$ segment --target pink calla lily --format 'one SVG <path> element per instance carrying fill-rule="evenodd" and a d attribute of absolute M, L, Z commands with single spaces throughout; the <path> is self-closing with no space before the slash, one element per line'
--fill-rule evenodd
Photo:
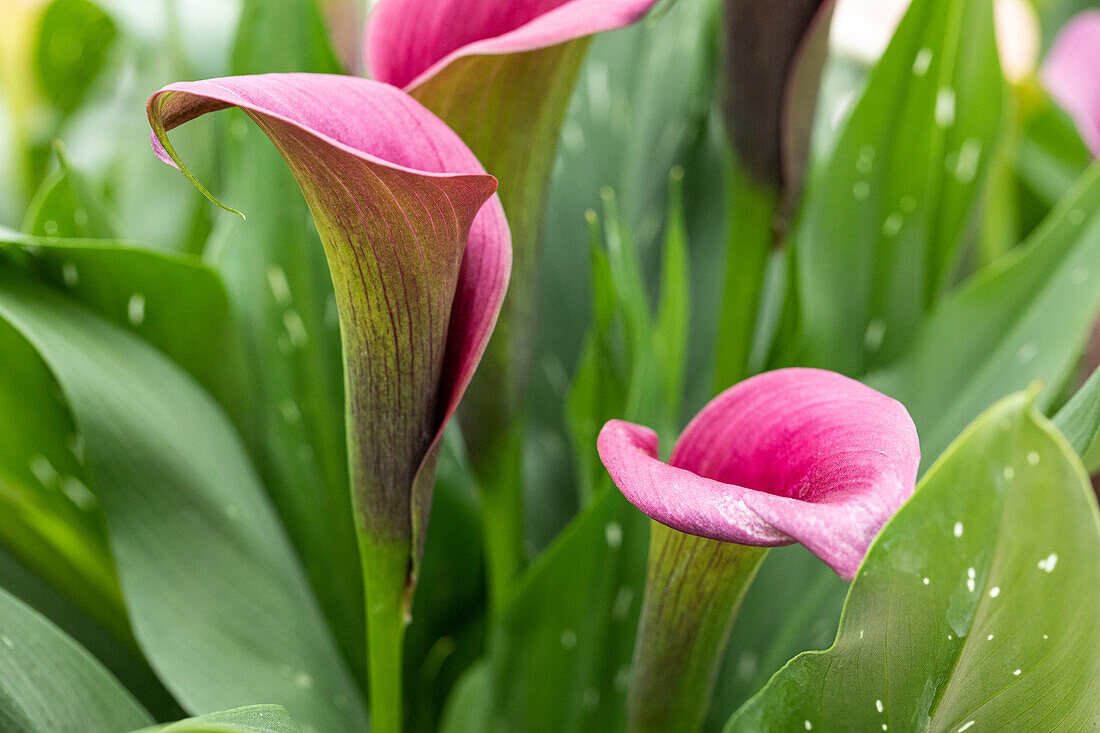
<path fill-rule="evenodd" d="M 611 477 L 628 500 L 652 519 L 685 533 L 738 544 L 768 547 L 801 542 L 849 581 L 853 577 L 873 537 L 913 492 L 920 456 L 916 429 L 902 404 L 845 376 L 823 370 L 794 368 L 766 373 L 741 382 L 712 400 L 681 434 L 667 464 L 658 459 L 657 435 L 648 428 L 620 421 L 609 421 L 598 438 L 598 452 Z"/>
<path fill-rule="evenodd" d="M 458 59 L 476 56 L 499 56 L 546 48 L 633 23 L 647 12 L 657 0 L 481 0 L 382 0 L 376 7 L 369 22 L 365 46 L 367 66 L 376 78 L 411 91 L 424 84 Z"/>
<path fill-rule="evenodd" d="M 150 97 L 148 109 L 156 155 L 187 173 L 168 143 L 167 131 L 205 113 L 233 106 L 243 109 L 277 146 L 292 170 L 313 213 L 332 271 L 345 348 L 349 413 L 357 439 L 350 446 L 356 505 L 366 530 L 382 540 L 409 546 L 414 574 L 421 553 L 440 438 L 470 380 L 489 339 L 507 287 L 511 261 L 510 238 L 502 206 L 494 195 L 496 184 L 461 140 L 441 121 L 406 94 L 387 84 L 352 77 L 311 74 L 270 74 L 171 84 Z"/>
<path fill-rule="evenodd" d="M 1084 141 L 1095 157 L 1100 157 L 1100 10 L 1086 10 L 1073 17 L 1059 33 L 1052 46 L 1041 70 L 1042 83 L 1055 100 L 1075 122 Z"/>

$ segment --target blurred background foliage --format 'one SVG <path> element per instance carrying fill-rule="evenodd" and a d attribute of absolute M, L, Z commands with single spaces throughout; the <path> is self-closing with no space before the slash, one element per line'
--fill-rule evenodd
<path fill-rule="evenodd" d="M 594 40 L 563 126 L 544 227 L 537 354 L 529 395 L 534 421 L 525 448 L 526 546 L 533 561 L 501 622 L 487 629 L 477 500 L 456 430 L 449 435 L 441 465 L 425 564 L 407 644 L 406 678 L 410 729 L 433 730 L 444 714 L 448 730 L 475 730 L 494 714 L 521 722 L 527 715 L 562 731 L 618 722 L 641 590 L 648 523 L 612 489 L 594 454 L 594 435 L 606 418 L 623 417 L 658 427 L 664 449 L 724 378 L 718 334 L 732 230 L 730 196 L 747 175 L 731 160 L 720 108 L 719 4 L 714 0 L 664 2 L 645 22 Z M 156 347 L 201 384 L 232 420 L 283 520 L 353 676 L 363 676 L 360 582 L 347 529 L 338 333 L 327 303 L 330 286 L 305 204 L 278 156 L 239 112 L 179 129 L 172 137 L 199 179 L 249 217 L 247 224 L 217 209 L 150 153 L 145 99 L 170 81 L 272 71 L 361 72 L 357 31 L 367 9 L 355 0 L 0 0 L 0 251 L 6 264 L 43 282 Z M 959 101 L 960 122 L 988 144 L 980 170 L 929 174 L 927 219 L 942 237 L 921 230 L 906 242 L 946 247 L 909 313 L 896 313 L 895 291 L 872 293 L 859 321 L 830 313 L 831 293 L 811 291 L 809 304 L 794 297 L 787 252 L 767 249 L 756 273 L 765 285 L 740 375 L 786 363 L 825 364 L 853 374 L 906 399 L 925 434 L 926 465 L 982 408 L 1039 373 L 1011 364 L 1042 324 L 1061 316 L 1005 312 L 1005 342 L 985 343 L 990 381 L 985 392 L 969 383 L 929 391 L 916 353 L 935 335 L 960 344 L 958 313 L 1029 290 L 1038 304 L 1055 298 L 1075 272 L 1029 260 L 1030 281 L 1006 261 L 1058 241 L 1071 258 L 1076 237 L 1039 224 L 1082 176 L 1091 159 L 1067 118 L 1046 100 L 1032 72 L 1002 90 L 994 61 L 985 70 L 964 69 L 975 99 Z M 158 718 L 177 717 L 180 711 L 135 644 L 95 497 L 65 441 L 74 433 L 70 411 L 33 347 L 0 320 L 6 378 L 0 381 L 0 426 L 19 440 L 0 442 L 0 498 L 22 518 L 0 530 L 0 584 L 49 617 L 99 657 Z M 888 153 L 896 121 L 872 114 L 908 104 L 924 110 L 926 98 L 857 105 L 880 49 L 852 49 L 836 38 L 822 77 L 801 219 L 788 212 L 802 267 L 830 273 L 886 246 L 882 226 L 909 237 L 887 202 L 870 214 L 849 204 L 856 180 L 828 170 L 837 150 L 855 160 L 874 138 L 878 154 L 897 164 L 875 190 L 909 174 L 907 152 Z M 798 547 L 773 551 L 744 605 L 720 677 L 709 725 L 715 730 L 794 653 L 830 644 L 847 587 Z M 1043 367 L 1052 377 L 1042 406 L 1053 413 L 1078 383 L 1079 325 L 1066 330 Z M 297 311 L 319 344 L 298 362 L 283 356 L 279 288 L 288 281 L 311 304 Z M 1066 20 L 1093 0 L 1034 0 L 1043 50 Z M 90 239 L 128 243 L 106 259 Z M 967 279 L 994 261 L 1008 264 L 976 284 Z M 946 358 L 961 381 L 975 362 Z M 592 651 L 579 660 L 563 653 L 579 640 Z M 964 141 L 932 140 L 940 154 Z M 903 261 L 892 270 L 902 286 L 909 271 Z M 836 320 L 808 327 L 804 316 Z M 46 255 L 27 264 L 28 247 Z"/>

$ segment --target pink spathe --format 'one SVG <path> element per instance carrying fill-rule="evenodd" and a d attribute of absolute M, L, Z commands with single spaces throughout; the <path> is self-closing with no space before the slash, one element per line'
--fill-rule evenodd
<path fill-rule="evenodd" d="M 166 151 L 167 131 L 205 113 L 233 106 L 241 108 L 274 142 L 294 174 L 315 218 L 333 275 L 347 363 L 349 412 L 355 423 L 355 439 L 349 446 L 353 468 L 364 491 L 357 500 L 368 529 L 395 541 L 413 541 L 414 565 L 420 556 L 439 441 L 482 356 L 503 302 L 511 267 L 510 235 L 495 183 L 457 134 L 418 102 L 391 85 L 355 77 L 315 74 L 269 74 L 174 83 L 155 93 L 147 104 L 155 152 L 173 166 L 179 161 Z"/>
<path fill-rule="evenodd" d="M 1086 10 L 1073 17 L 1058 34 L 1043 65 L 1041 73 L 1043 84 L 1055 100 L 1073 119 L 1082 137 L 1094 156 L 1100 157 L 1100 10 Z"/>
<path fill-rule="evenodd" d="M 550 47 L 575 39 L 629 25 L 643 16 L 658 0 L 380 0 L 368 22 L 365 46 L 366 64 L 374 78 L 408 89 L 413 89 L 458 58 L 476 55 L 500 55 Z"/>
<path fill-rule="evenodd" d="M 618 420 L 609 421 L 598 436 L 598 452 L 612 479 L 628 500 L 652 519 L 686 533 L 744 545 L 773 546 L 801 542 L 847 580 L 853 578 L 873 537 L 913 492 L 920 459 L 918 436 L 909 414 L 900 403 L 852 379 L 825 370 L 794 368 L 765 373 L 741 382 L 713 399 L 690 423 L 678 440 L 667 464 L 659 459 L 656 433 L 647 428 Z"/>

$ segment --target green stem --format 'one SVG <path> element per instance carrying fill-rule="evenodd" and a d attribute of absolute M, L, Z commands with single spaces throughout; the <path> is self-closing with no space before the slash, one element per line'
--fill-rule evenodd
<path fill-rule="evenodd" d="M 726 172 L 728 193 L 729 231 L 725 280 L 722 298 L 716 354 L 715 388 L 718 392 L 749 376 L 749 359 L 752 349 L 763 281 L 769 254 L 775 241 L 774 221 L 779 207 L 779 192 L 774 185 L 755 182 L 747 171 L 738 164 L 731 153 L 727 159 Z"/>
<path fill-rule="evenodd" d="M 407 545 L 374 542 L 364 531 L 359 531 L 359 537 L 364 579 L 366 605 L 371 729 L 375 733 L 399 733 L 402 729 L 402 664 L 404 636 L 408 618 L 406 593 L 409 565 L 409 551 Z"/>
<path fill-rule="evenodd" d="M 475 467 L 482 504 L 482 527 L 485 552 L 490 616 L 495 619 L 502 610 L 514 581 L 521 571 L 525 563 L 522 484 L 522 439 L 524 431 L 518 427 L 513 427 L 497 437 L 492 450 Z"/>
<path fill-rule="evenodd" d="M 634 733 L 694 733 L 703 725 L 716 675 L 740 603 L 767 553 L 767 549 L 720 542 L 683 533 L 652 522 L 646 586 L 636 642 L 628 698 L 628 729 Z"/>

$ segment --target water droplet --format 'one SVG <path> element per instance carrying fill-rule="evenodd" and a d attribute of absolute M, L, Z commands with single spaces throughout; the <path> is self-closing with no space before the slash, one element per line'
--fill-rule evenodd
<path fill-rule="evenodd" d="M 882 713 L 884 710 L 883 704 L 880 698 L 875 701 L 876 708 L 879 713 Z"/>
<path fill-rule="evenodd" d="M 864 345 L 867 350 L 871 352 L 878 351 L 883 343 L 887 328 L 886 322 L 882 319 L 878 318 L 874 318 L 869 321 L 864 338 Z"/>
<path fill-rule="evenodd" d="M 994 635 L 993 634 L 989 634 L 987 637 L 987 641 L 992 641 L 994 637 Z"/>
<path fill-rule="evenodd" d="M 595 709 L 599 705 L 600 693 L 598 689 L 590 686 L 583 690 L 582 703 L 585 708 L 589 710 Z"/>
<path fill-rule="evenodd" d="M 560 641 L 563 647 L 567 649 L 571 649 L 575 647 L 578 640 L 576 632 L 571 629 L 565 629 L 561 632 Z"/>
<path fill-rule="evenodd" d="M 621 692 L 626 692 L 629 686 L 630 670 L 629 666 L 622 666 L 617 670 L 614 681 L 615 689 Z"/>
<path fill-rule="evenodd" d="M 64 262 L 62 265 L 62 278 L 65 285 L 71 287 L 76 286 L 79 282 L 79 273 L 74 263 L 70 262 Z"/>
<path fill-rule="evenodd" d="M 954 169 L 954 175 L 957 181 L 964 184 L 972 182 L 976 175 L 981 157 L 982 145 L 977 138 L 968 138 L 961 146 Z"/>
<path fill-rule="evenodd" d="M 916 208 L 918 204 L 917 198 L 911 195 L 907 195 L 902 198 L 899 203 L 899 206 L 903 213 L 912 213 Z"/>
<path fill-rule="evenodd" d="M 279 305 L 284 306 L 288 305 L 291 301 L 291 293 L 288 281 L 284 270 L 277 265 L 270 265 L 267 269 L 266 274 L 269 287 L 275 300 Z"/>
<path fill-rule="evenodd" d="M 930 578 L 926 577 L 922 578 L 922 583 L 926 586 L 930 584 Z"/>
<path fill-rule="evenodd" d="M 49 459 L 42 455 L 36 455 L 31 457 L 29 464 L 29 468 L 36 478 L 43 486 L 50 487 L 56 485 L 59 479 L 59 475 Z"/>
<path fill-rule="evenodd" d="M 933 53 L 930 48 L 924 47 L 919 50 L 915 56 L 912 68 L 913 74 L 919 77 L 923 77 L 929 70 L 933 57 Z"/>
<path fill-rule="evenodd" d="M 297 404 L 294 400 L 288 398 L 281 401 L 279 407 L 280 411 L 285 419 L 288 423 L 296 423 L 300 420 L 301 416 L 300 410 Z"/>
<path fill-rule="evenodd" d="M 975 724 L 975 720 L 970 720 L 970 721 L 961 726 L 958 730 L 958 733 L 962 733 L 967 730 Z"/>
<path fill-rule="evenodd" d="M 624 620 L 627 616 L 630 610 L 632 604 L 634 592 L 630 587 L 624 586 L 619 589 L 612 607 L 612 617 L 617 620 Z"/>
<path fill-rule="evenodd" d="M 1085 282 L 1089 276 L 1089 270 L 1085 267 L 1077 267 L 1072 274 L 1072 279 L 1075 284 L 1080 284 Z"/>
<path fill-rule="evenodd" d="M 876 152 L 874 147 L 869 145 L 863 145 L 859 151 L 856 163 L 856 168 L 859 173 L 866 175 L 872 170 Z"/>
<path fill-rule="evenodd" d="M 1048 573 L 1053 572 L 1058 561 L 1058 556 L 1056 553 L 1052 553 L 1038 562 L 1038 568 Z"/>
<path fill-rule="evenodd" d="M 146 301 L 143 295 L 139 293 L 134 293 L 129 299 L 127 307 L 127 316 L 130 323 L 135 326 L 141 325 L 145 319 L 145 311 Z"/>
<path fill-rule="evenodd" d="M 895 237 L 904 225 L 904 216 L 899 212 L 893 212 L 885 220 L 882 227 L 882 234 L 889 238 Z"/>
<path fill-rule="evenodd" d="M 1020 348 L 1016 355 L 1017 360 L 1023 363 L 1029 362 L 1038 354 L 1038 347 L 1033 343 L 1027 343 Z"/>
<path fill-rule="evenodd" d="M 71 476 L 67 476 L 62 479 L 61 485 L 62 490 L 66 495 L 76 506 L 85 511 L 90 511 L 98 505 L 98 501 L 94 494 L 78 478 Z"/>
<path fill-rule="evenodd" d="M 283 315 L 283 322 L 292 345 L 298 347 L 304 346 L 308 340 L 308 336 L 305 325 L 299 313 L 295 310 L 286 310 Z"/>
<path fill-rule="evenodd" d="M 1029 465 L 1034 466 L 1039 464 L 1040 460 L 1040 455 L 1034 451 L 1030 451 L 1027 456 L 1027 461 Z"/>
<path fill-rule="evenodd" d="M 46 220 L 43 225 L 43 230 L 47 236 L 55 236 L 59 230 L 57 222 L 53 220 Z"/>
<path fill-rule="evenodd" d="M 940 128 L 946 128 L 952 125 L 955 120 L 955 101 L 956 103 L 955 91 L 949 87 L 941 87 L 937 92 L 934 115 L 936 123 Z"/>
<path fill-rule="evenodd" d="M 1003 471 L 1004 478 L 1007 480 L 1011 480 L 1014 478 L 1015 472 L 1014 468 L 1010 466 L 1006 466 Z"/>
<path fill-rule="evenodd" d="M 78 207 L 73 214 L 74 224 L 78 227 L 83 227 L 87 225 L 89 218 L 86 210 Z"/>
<path fill-rule="evenodd" d="M 999 586 L 995 586 L 990 589 L 989 594 L 990 598 L 995 598 L 1000 594 L 1000 590 Z"/>
<path fill-rule="evenodd" d="M 304 671 L 301 671 L 296 674 L 294 681 L 296 685 L 304 689 L 307 689 L 313 687 L 314 681 L 313 676 Z"/>
<path fill-rule="evenodd" d="M 622 526 L 617 522 L 612 521 L 606 524 L 604 533 L 607 544 L 611 549 L 617 549 L 622 546 L 623 536 Z"/>
<path fill-rule="evenodd" d="M 964 530 L 964 526 L 961 521 L 957 521 L 954 525 L 953 533 L 956 538 L 960 538 L 963 534 Z"/>
<path fill-rule="evenodd" d="M 583 127 L 574 120 L 568 120 L 562 128 L 562 142 L 566 150 L 574 155 L 583 152 L 585 141 Z"/>
<path fill-rule="evenodd" d="M 8 636 L 0 633 L 0 641 L 6 646 L 10 648 L 14 648 L 14 641 Z"/>
<path fill-rule="evenodd" d="M 812 730 L 812 725 L 811 721 L 807 719 L 807 720 L 804 721 L 805 728 L 807 731 Z"/>
<path fill-rule="evenodd" d="M 868 199 L 870 192 L 870 187 L 866 181 L 860 181 L 853 185 L 853 195 L 856 200 L 862 201 Z"/>
<path fill-rule="evenodd" d="M 1018 676 L 1022 674 L 1022 669 L 1016 669 L 1013 673 L 1014 676 Z"/>

